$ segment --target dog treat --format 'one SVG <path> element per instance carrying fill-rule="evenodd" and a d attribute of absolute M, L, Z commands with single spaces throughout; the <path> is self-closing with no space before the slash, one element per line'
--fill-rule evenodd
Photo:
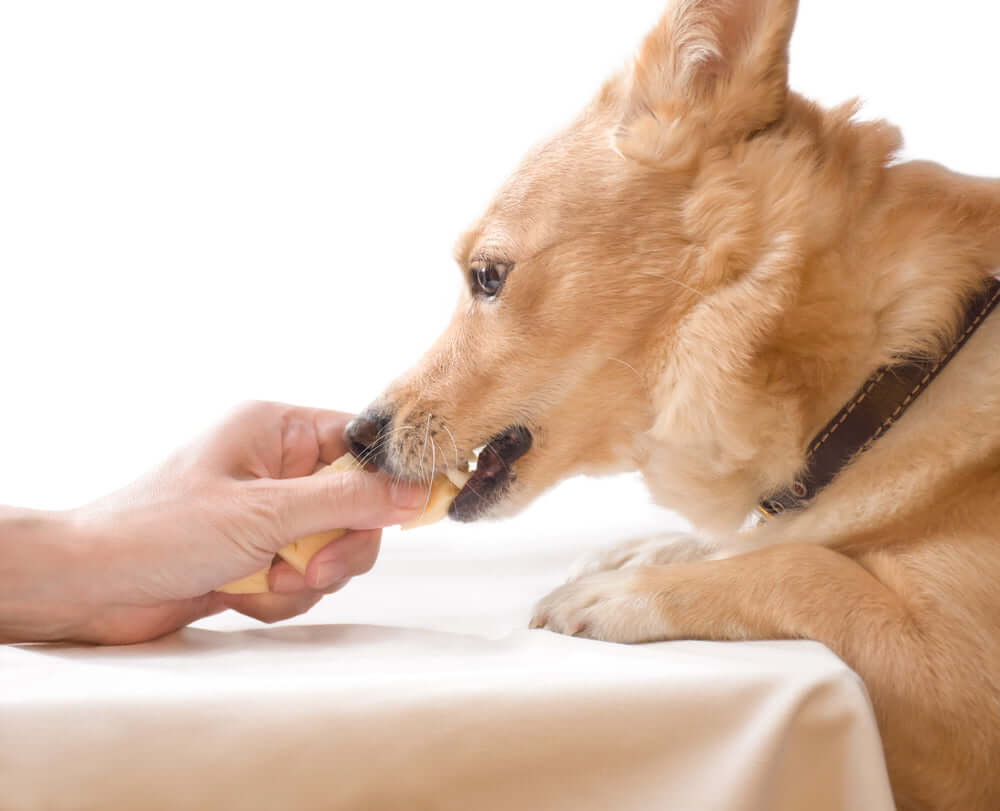
<path fill-rule="evenodd" d="M 216 591 L 229 594 L 260 594 L 269 592 L 268 578 L 269 568 L 261 570 L 236 581 L 230 583 L 216 589 Z"/>
<path fill-rule="evenodd" d="M 437 476 L 433 482 L 425 509 L 420 515 L 401 525 L 401 529 L 405 531 L 436 523 L 446 517 L 453 501 L 470 477 L 470 473 L 448 470 L 446 474 Z"/>
<path fill-rule="evenodd" d="M 423 512 L 416 518 L 402 525 L 403 530 L 407 530 L 435 523 L 446 517 L 450 505 L 471 474 L 455 471 L 448 471 L 447 475 L 437 476 L 433 482 L 427 504 Z M 346 534 L 347 529 L 337 529 L 307 536 L 289 544 L 278 551 L 278 555 L 292 566 L 295 570 L 304 575 L 309 562 L 321 549 Z M 268 567 L 215 590 L 230 594 L 257 594 L 268 593 Z M 338 472 L 345 472 L 362 468 L 349 452 L 330 465 L 318 471 L 315 475 Z"/>

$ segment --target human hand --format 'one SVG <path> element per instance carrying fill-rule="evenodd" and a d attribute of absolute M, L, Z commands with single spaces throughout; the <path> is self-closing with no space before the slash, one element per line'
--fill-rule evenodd
<path fill-rule="evenodd" d="M 74 536 L 69 563 L 37 587 L 32 597 L 35 615 L 49 599 L 61 614 L 32 637 L 120 644 L 150 639 L 229 607 L 268 623 L 300 614 L 353 577 L 370 569 L 378 556 L 381 527 L 398 524 L 421 512 L 427 489 L 388 482 L 383 476 L 364 472 L 346 472 L 313 477 L 309 475 L 347 452 L 341 434 L 350 417 L 339 413 L 268 403 L 251 403 L 241 408 L 204 437 L 185 448 L 157 470 L 120 491 L 65 516 L 60 525 Z M 283 561 L 274 563 L 268 576 L 272 594 L 227 596 L 212 589 L 270 565 L 276 551 L 290 542 L 313 533 L 345 527 L 352 531 L 317 553 L 302 576 Z"/>

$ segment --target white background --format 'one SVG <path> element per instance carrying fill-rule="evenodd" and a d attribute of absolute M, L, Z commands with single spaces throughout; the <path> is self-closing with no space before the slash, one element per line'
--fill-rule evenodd
<path fill-rule="evenodd" d="M 243 398 L 270 398 L 349 410 L 359 409 L 427 346 L 449 315 L 460 279 L 450 260 L 450 245 L 529 145 L 565 122 L 624 60 L 662 10 L 662 0 L 592 3 L 567 0 L 380 2 L 25 2 L 0 2 L 0 502 L 39 507 L 71 507 L 127 482 Z M 803 0 L 792 60 L 792 85 L 827 104 L 863 95 L 866 116 L 887 116 L 905 128 L 909 156 L 928 157 L 970 173 L 1000 175 L 995 40 L 1000 11 L 981 0 L 942 3 L 907 0 Z M 555 497 L 565 505 L 582 504 L 595 485 L 575 483 Z M 634 480 L 615 484 L 622 498 L 645 499 Z"/>

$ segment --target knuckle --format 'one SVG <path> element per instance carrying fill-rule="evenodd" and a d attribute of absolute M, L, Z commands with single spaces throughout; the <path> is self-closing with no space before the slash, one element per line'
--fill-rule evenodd
<path fill-rule="evenodd" d="M 271 625 L 279 621 L 284 618 L 274 612 L 273 609 L 251 611 L 245 612 L 252 618 L 266 625 Z"/>
<path fill-rule="evenodd" d="M 264 624 L 270 625 L 294 615 L 287 610 L 287 597 L 283 595 L 267 594 L 242 606 L 238 610 L 242 613 Z"/>
<path fill-rule="evenodd" d="M 362 473 L 353 471 L 344 473 L 338 476 L 330 476 L 330 498 L 339 501 L 344 508 L 354 513 L 360 512 L 374 505 L 378 498 L 377 490 L 371 486 L 370 477 Z"/>
<path fill-rule="evenodd" d="M 288 519 L 288 511 L 285 507 L 283 499 L 279 498 L 274 485 L 264 480 L 253 480 L 245 482 L 241 482 L 229 502 L 235 508 L 230 510 L 230 514 L 237 516 L 236 521 L 237 525 L 232 533 L 244 544 L 248 544 L 254 552 L 273 551 L 274 543 L 283 537 L 282 531 Z"/>
<path fill-rule="evenodd" d="M 323 593 L 305 592 L 301 596 L 297 596 L 295 604 L 291 608 L 291 612 L 286 617 L 292 617 L 306 612 L 318 603 L 323 597 Z"/>
<path fill-rule="evenodd" d="M 360 574 L 364 574 L 370 571 L 374 567 L 378 557 L 380 549 L 380 543 L 376 542 L 368 545 L 358 560 L 358 565 L 355 569 L 356 573 Z"/>
<path fill-rule="evenodd" d="M 266 401 L 249 399 L 239 402 L 230 412 L 230 419 L 237 420 L 241 418 L 256 416 L 267 412 L 274 405 Z"/>
<path fill-rule="evenodd" d="M 241 402 L 231 409 L 224 423 L 235 424 L 258 422 L 268 420 L 272 420 L 280 422 L 285 421 L 295 414 L 296 410 L 293 406 L 275 401 L 249 399 Z"/>
<path fill-rule="evenodd" d="M 335 593 L 342 589 L 350 582 L 352 578 L 348 577 L 335 583 L 322 591 L 323 596 Z"/>

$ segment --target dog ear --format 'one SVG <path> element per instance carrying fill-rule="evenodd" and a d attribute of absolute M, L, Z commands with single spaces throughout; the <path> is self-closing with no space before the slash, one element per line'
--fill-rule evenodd
<path fill-rule="evenodd" d="M 615 136 L 615 147 L 624 155 L 650 164 L 687 163 L 705 146 L 705 138 L 723 141 L 742 138 L 773 123 L 782 115 L 788 91 L 788 47 L 797 12 L 798 0 L 676 0 L 639 48 L 626 79 L 625 107 L 621 125 Z"/>

